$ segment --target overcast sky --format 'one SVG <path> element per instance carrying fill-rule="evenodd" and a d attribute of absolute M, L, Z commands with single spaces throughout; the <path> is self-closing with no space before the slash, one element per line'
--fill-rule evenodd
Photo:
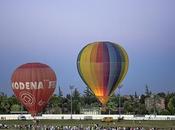
<path fill-rule="evenodd" d="M 91 0 L 84 1 L 80 0 L 32 0 L 28 1 L 20 0 L 0 0 L 0 91 L 4 92 L 10 95 L 13 93 L 11 89 L 11 76 L 13 72 L 19 65 L 30 62 L 39 62 L 47 64 L 56 72 L 58 81 L 64 94 L 70 93 L 69 86 L 73 85 L 82 92 L 86 87 L 79 75 L 76 66 L 77 57 L 79 52 L 86 44 L 97 41 L 109 41 L 117 43 L 124 47 L 129 56 L 129 70 L 123 82 L 122 94 L 133 94 L 136 90 L 138 94 L 145 92 L 145 85 L 147 84 L 153 92 L 175 92 L 175 7 L 175 0 Z"/>

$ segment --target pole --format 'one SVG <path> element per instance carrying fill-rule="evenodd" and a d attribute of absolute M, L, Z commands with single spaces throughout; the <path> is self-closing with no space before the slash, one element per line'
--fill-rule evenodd
<path fill-rule="evenodd" d="M 70 86 L 71 94 L 71 120 L 72 118 L 72 91 L 74 87 L 75 86 Z"/>
<path fill-rule="evenodd" d="M 155 98 L 155 94 L 153 94 L 153 98 L 154 106 L 154 116 L 156 116 L 156 103 Z"/>
<path fill-rule="evenodd" d="M 121 116 L 121 101 L 120 94 L 120 90 L 123 85 L 119 85 L 118 89 L 119 87 L 119 109 L 118 107 L 119 111 L 119 119 Z"/>
<path fill-rule="evenodd" d="M 120 107 L 121 107 L 120 94 L 120 86 L 119 88 L 119 117 L 120 119 L 121 112 Z"/>
<path fill-rule="evenodd" d="M 72 118 L 72 89 L 71 91 L 71 120 Z"/>

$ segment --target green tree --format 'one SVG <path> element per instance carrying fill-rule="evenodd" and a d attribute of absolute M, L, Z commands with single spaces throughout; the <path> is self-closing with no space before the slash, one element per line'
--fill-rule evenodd
<path fill-rule="evenodd" d="M 175 113 L 175 96 L 174 96 L 172 97 L 171 97 L 168 103 L 168 108 L 170 112 L 170 113 L 174 115 Z"/>
<path fill-rule="evenodd" d="M 124 113 L 129 114 L 133 113 L 134 111 L 133 102 L 130 100 L 126 101 L 124 103 Z"/>
<path fill-rule="evenodd" d="M 168 92 L 165 98 L 165 106 L 167 110 L 169 110 L 168 105 L 169 102 L 171 98 L 175 96 L 175 93 L 170 93 Z"/>
<path fill-rule="evenodd" d="M 95 102 L 96 105 L 97 100 L 95 96 L 92 92 L 87 86 L 83 93 L 83 97 L 82 98 L 83 102 L 82 102 L 85 107 L 85 105 L 88 106 L 93 106 Z"/>
<path fill-rule="evenodd" d="M 71 108 L 71 98 L 70 94 L 67 94 L 65 98 L 64 96 L 62 99 L 62 113 L 66 114 L 70 114 Z"/>
<path fill-rule="evenodd" d="M 116 112 L 118 104 L 117 100 L 118 100 L 116 96 L 115 95 L 114 93 L 110 98 L 107 104 L 107 107 L 109 111 L 109 114 L 114 113 Z"/>
<path fill-rule="evenodd" d="M 167 97 L 165 96 L 167 95 L 163 92 L 161 92 L 157 94 L 159 96 L 163 98 Z"/>
<path fill-rule="evenodd" d="M 161 113 L 158 114 L 163 115 L 170 115 L 171 113 L 166 109 L 165 109 L 159 112 Z"/>
<path fill-rule="evenodd" d="M 49 108 L 51 112 L 51 113 L 55 114 L 59 114 L 62 113 L 61 110 L 61 97 L 60 97 L 56 95 L 52 96 L 49 102 L 50 106 L 49 104 L 50 108 Z"/>
<path fill-rule="evenodd" d="M 80 100 L 80 94 L 77 88 L 75 88 L 72 94 L 73 101 L 74 100 Z"/>
<path fill-rule="evenodd" d="M 13 106 L 12 104 L 10 110 L 13 111 L 21 111 L 21 105 L 17 104 L 13 104 Z"/>
<path fill-rule="evenodd" d="M 139 107 L 139 114 L 142 114 L 143 115 L 148 113 L 146 109 L 145 104 L 141 104 L 140 102 Z"/>
<path fill-rule="evenodd" d="M 9 104 L 7 95 L 5 95 L 5 94 L 1 92 L 0 97 L 0 113 L 4 113 L 2 114 L 6 113 L 10 113 L 10 104 Z"/>
<path fill-rule="evenodd" d="M 16 104 L 20 105 L 21 104 L 13 94 L 12 96 L 8 97 L 8 101 L 10 105 Z"/>
<path fill-rule="evenodd" d="M 152 93 L 149 89 L 148 85 L 146 85 L 145 88 L 145 94 L 146 96 L 150 96 Z"/>
<path fill-rule="evenodd" d="M 134 97 L 137 98 L 138 98 L 136 90 L 135 93 Z"/>
<path fill-rule="evenodd" d="M 141 104 L 145 104 L 145 95 L 142 94 L 140 97 L 140 102 Z"/>
<path fill-rule="evenodd" d="M 61 98 L 59 96 L 55 95 L 53 95 L 50 100 L 49 103 L 54 107 L 60 106 L 61 104 Z"/>
<path fill-rule="evenodd" d="M 73 113 L 78 114 L 80 113 L 81 100 L 79 99 L 81 99 L 79 91 L 78 92 L 77 88 L 75 88 L 72 94 L 72 100 L 73 102 L 72 107 Z"/>

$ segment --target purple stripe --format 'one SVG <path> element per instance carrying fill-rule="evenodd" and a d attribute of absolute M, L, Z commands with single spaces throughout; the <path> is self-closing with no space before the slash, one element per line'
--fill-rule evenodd
<path fill-rule="evenodd" d="M 108 94 L 108 86 L 109 78 L 110 67 L 110 63 L 109 59 L 110 61 L 109 55 L 108 48 L 106 44 L 104 42 L 103 45 L 103 51 L 102 56 L 103 54 L 102 58 L 103 56 L 103 95 L 107 96 Z"/>

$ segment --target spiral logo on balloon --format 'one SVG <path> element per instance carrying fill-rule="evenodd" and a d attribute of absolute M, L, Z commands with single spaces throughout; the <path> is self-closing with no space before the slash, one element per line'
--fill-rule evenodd
<path fill-rule="evenodd" d="M 20 100 L 21 100 L 23 104 L 27 105 L 25 106 L 30 106 L 34 104 L 35 102 L 35 98 L 31 93 L 27 92 L 21 92 L 19 96 L 20 96 Z"/>
<path fill-rule="evenodd" d="M 41 100 L 38 102 L 39 107 L 40 106 L 43 106 L 47 103 L 45 101 Z"/>

